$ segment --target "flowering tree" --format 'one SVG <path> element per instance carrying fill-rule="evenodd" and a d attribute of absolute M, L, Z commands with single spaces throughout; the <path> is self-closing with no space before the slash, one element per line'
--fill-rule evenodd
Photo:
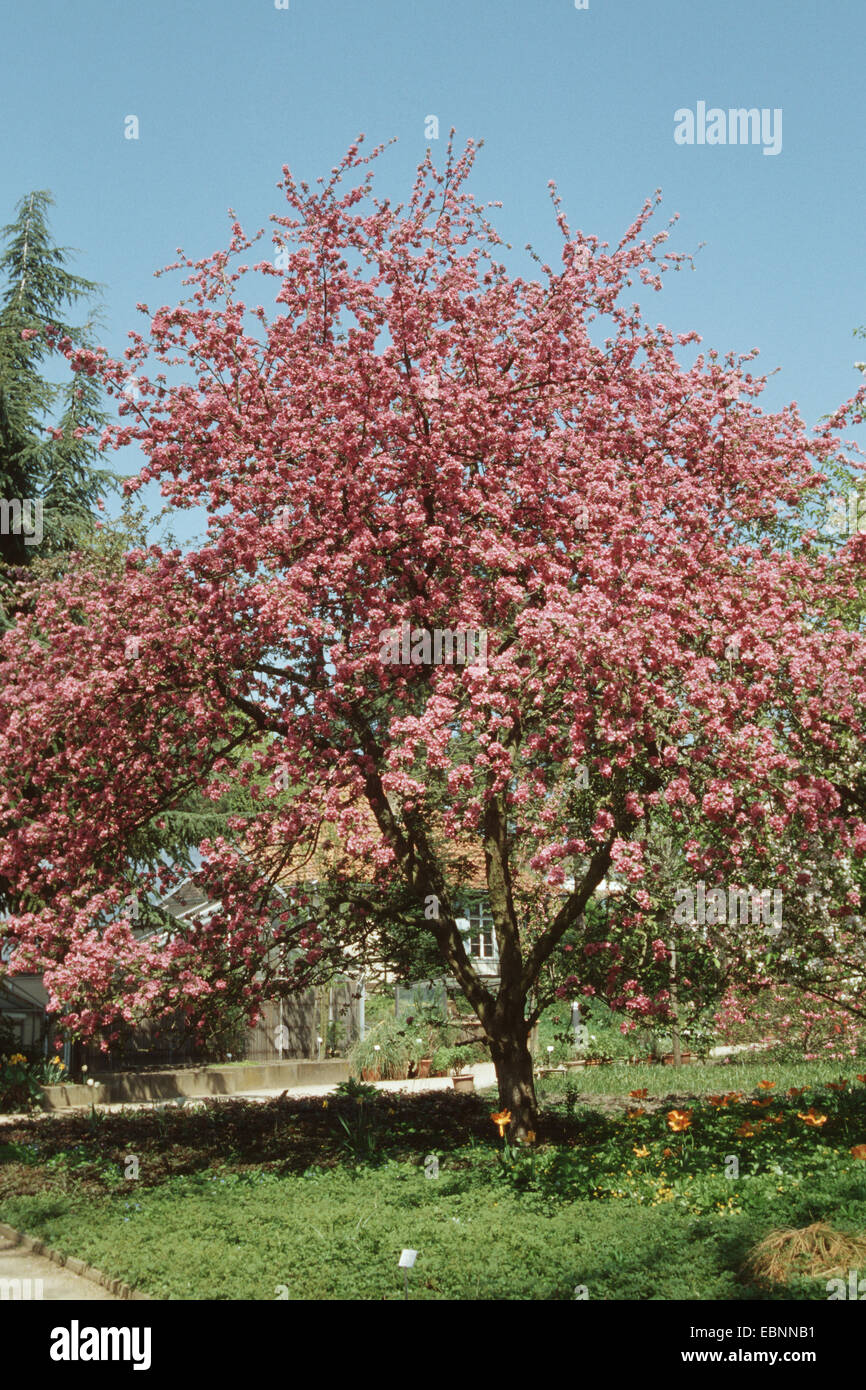
<path fill-rule="evenodd" d="M 839 855 L 836 845 L 810 841 L 785 847 L 784 840 L 768 831 L 761 849 L 774 856 L 797 852 L 797 869 L 786 880 L 784 892 L 751 891 L 747 885 L 766 882 L 766 872 L 756 861 L 738 867 L 739 886 L 730 886 L 713 912 L 708 905 L 716 885 L 696 883 L 685 858 L 685 843 L 693 833 L 694 820 L 674 836 L 671 818 L 656 812 L 642 842 L 645 875 L 639 886 L 621 882 L 599 911 L 587 912 L 583 931 L 570 934 L 545 966 L 546 997 L 599 997 L 622 1015 L 622 1032 L 630 1032 L 641 1023 L 677 1023 L 689 1033 L 721 1005 L 716 1025 L 743 1024 L 735 1010 L 745 1009 L 750 1020 L 763 1019 L 771 985 L 789 999 L 808 995 L 810 1008 L 824 1006 L 827 1020 L 848 1016 L 843 1031 L 854 1036 L 866 1013 L 866 931 L 852 904 L 863 897 L 863 862 Z M 680 912 L 676 903 L 696 896 L 698 911 Z M 636 893 L 646 893 L 650 901 L 638 913 Z M 852 758 L 846 779 L 857 782 L 856 764 Z M 787 1037 L 797 1039 L 797 1025 L 788 1024 Z M 780 1012 L 798 1012 L 788 1004 Z"/>
<path fill-rule="evenodd" d="M 844 1001 L 839 1005 L 811 991 L 778 982 L 766 976 L 764 983 L 747 990 L 729 989 L 721 1000 L 716 1019 L 720 1035 L 733 1044 L 763 1042 L 789 1057 L 846 1061 L 863 1054 L 866 1044 L 866 1028 L 862 1017 L 853 1012 Z"/>
<path fill-rule="evenodd" d="M 562 256 L 531 280 L 511 277 L 496 257 L 503 244 L 466 188 L 475 151 L 421 168 L 406 207 L 372 199 L 370 160 L 355 147 L 313 191 L 284 170 L 285 214 L 274 218 L 275 259 L 248 264 L 252 241 L 234 221 L 229 248 L 195 264 L 180 253 L 192 297 L 151 314 L 148 336 L 134 334 L 124 362 L 64 343 L 74 366 L 121 395 L 120 422 L 103 435 L 104 448 L 138 441 L 148 460 L 133 488 L 156 479 L 170 508 L 207 506 L 208 540 L 193 549 L 138 548 L 110 581 L 84 566 L 60 580 L 4 640 L 14 671 L 0 698 L 0 869 L 31 905 L 9 923 L 18 966 L 40 967 L 69 1024 L 85 1032 L 148 1012 L 205 1009 L 222 995 L 256 1003 L 255 969 L 274 945 L 297 952 L 301 976 L 370 933 L 379 892 L 427 932 L 483 1024 L 514 1136 L 535 1130 L 537 1114 L 527 1036 L 538 1007 L 530 1002 L 543 969 L 611 871 L 632 888 L 609 930 L 630 932 L 652 908 L 643 853 L 653 819 L 663 814 L 684 830 L 684 858 L 695 878 L 759 867 L 767 882 L 786 884 L 798 861 L 766 846 L 824 842 L 841 858 L 864 854 L 866 822 L 833 784 L 843 742 L 863 738 L 865 641 L 845 614 L 864 552 L 860 535 L 829 555 L 781 544 L 779 517 L 817 489 L 851 403 L 811 437 L 793 409 L 763 414 L 747 358 L 679 360 L 698 338 L 650 326 L 626 296 L 634 277 L 653 290 L 682 258 L 662 253 L 666 230 L 648 236 L 649 202 L 615 249 L 571 230 L 553 190 Z M 127 846 L 194 787 L 215 800 L 240 783 L 253 807 L 203 846 L 203 878 L 223 907 L 203 926 L 139 940 L 125 911 Z M 472 967 L 457 918 L 471 844 L 484 874 L 499 947 L 500 981 L 494 986 Z M 326 876 L 329 890 L 295 887 L 275 920 L 272 889 Z M 324 843 L 340 847 L 327 871 L 319 869 Z M 467 631 L 478 659 L 457 659 Z M 138 399 L 122 391 L 134 372 Z"/>

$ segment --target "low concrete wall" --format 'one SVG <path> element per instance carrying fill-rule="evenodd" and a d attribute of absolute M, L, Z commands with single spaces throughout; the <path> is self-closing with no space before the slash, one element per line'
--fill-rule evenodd
<path fill-rule="evenodd" d="M 230 1067 L 215 1066 L 183 1070 L 142 1073 L 122 1073 L 105 1077 L 100 1086 L 76 1085 L 43 1086 L 46 1109 L 53 1110 L 78 1107 L 88 1107 L 92 1104 L 116 1104 L 235 1094 L 252 1090 L 283 1089 L 309 1085 L 333 1085 L 349 1079 L 348 1061 L 341 1059 L 321 1061 L 296 1060 L 272 1064 L 253 1064 Z"/>

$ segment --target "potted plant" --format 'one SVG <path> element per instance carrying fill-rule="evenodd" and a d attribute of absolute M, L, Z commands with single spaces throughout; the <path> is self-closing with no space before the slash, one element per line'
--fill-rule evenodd
<path fill-rule="evenodd" d="M 473 1092 L 475 1088 L 475 1079 L 473 1074 L 467 1070 L 463 1069 L 464 1065 L 461 1059 L 452 1070 L 452 1082 L 454 1090 L 463 1093 Z"/>
<path fill-rule="evenodd" d="M 473 1091 L 475 1086 L 474 1077 L 467 1069 L 464 1053 L 460 1046 L 437 1049 L 433 1062 L 438 1063 L 442 1070 L 439 1074 L 450 1074 L 454 1090 L 465 1093 Z"/>
<path fill-rule="evenodd" d="M 349 1057 L 350 1065 L 354 1074 L 360 1074 L 364 1081 L 393 1080 L 405 1079 L 408 1075 L 410 1055 L 405 1032 L 394 1020 L 384 1020 L 369 1031 L 365 1038 L 353 1044 Z"/>
<path fill-rule="evenodd" d="M 447 1042 L 448 1020 L 442 1005 L 420 997 L 416 994 L 411 1011 L 402 1021 L 406 1030 L 409 1055 L 409 1075 L 413 1078 L 425 1078 L 431 1075 L 447 1074 L 447 1066 L 434 1064 L 439 1046 Z"/>
<path fill-rule="evenodd" d="M 408 1041 L 409 1053 L 409 1077 L 413 1079 L 429 1078 L 431 1071 L 435 1050 L 435 1042 L 429 1035 L 428 1030 L 422 1029 L 420 1033 L 409 1037 Z M 411 1019 L 406 1022 L 410 1024 L 416 1021 Z"/>

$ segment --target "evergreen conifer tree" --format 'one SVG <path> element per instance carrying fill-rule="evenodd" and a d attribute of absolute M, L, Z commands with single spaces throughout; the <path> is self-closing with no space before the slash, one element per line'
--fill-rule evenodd
<path fill-rule="evenodd" d="M 102 411 L 102 389 L 96 378 L 67 371 L 65 382 L 50 381 L 45 371 L 54 352 L 44 333 L 49 326 L 78 346 L 92 346 L 93 316 L 81 327 L 66 322 L 65 313 L 80 300 L 92 300 L 100 286 L 66 269 L 70 250 L 53 245 L 46 214 L 53 201 L 48 191 L 32 191 L 17 204 L 15 220 L 2 229 L 3 250 L 0 256 L 0 499 L 0 625 L 7 625 L 16 570 L 31 564 L 34 558 L 74 550 L 93 529 L 98 498 L 116 479 L 114 474 L 98 467 L 97 437 L 108 417 Z"/>

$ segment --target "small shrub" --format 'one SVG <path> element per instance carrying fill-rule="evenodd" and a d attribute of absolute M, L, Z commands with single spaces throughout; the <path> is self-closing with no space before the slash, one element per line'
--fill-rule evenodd
<path fill-rule="evenodd" d="M 362 1099 L 369 1100 L 374 1100 L 378 1097 L 379 1093 L 376 1089 L 375 1085 L 363 1082 L 351 1077 L 348 1081 L 339 1083 L 334 1090 L 335 1097 L 341 1097 L 348 1100 L 355 1101 Z"/>

